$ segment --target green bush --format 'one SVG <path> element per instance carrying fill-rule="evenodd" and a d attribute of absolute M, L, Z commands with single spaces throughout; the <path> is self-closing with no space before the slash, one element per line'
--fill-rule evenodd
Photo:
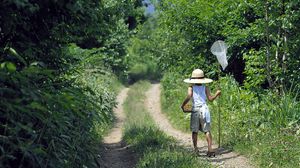
<path fill-rule="evenodd" d="M 131 35 L 130 31 L 143 21 L 137 21 L 143 17 L 142 3 L 133 2 L 116 3 L 112 0 L 104 1 L 84 0 L 65 1 L 50 0 L 45 1 L 29 0 L 12 0 L 1 3 L 0 8 L 1 35 L 0 50 L 0 137 L 0 167 L 97 167 L 95 155 L 98 151 L 99 140 L 113 119 L 112 109 L 115 105 L 115 92 L 120 85 L 114 74 L 124 75 L 126 70 L 125 59 L 126 52 L 125 43 Z M 127 17 L 131 18 L 133 22 L 125 23 Z"/>
<path fill-rule="evenodd" d="M 211 90 L 220 86 L 222 91 L 222 97 L 209 104 L 212 117 L 212 131 L 215 143 L 218 136 L 218 106 L 220 107 L 221 117 L 221 126 L 222 130 L 221 139 L 221 143 L 229 148 L 233 148 L 245 154 L 254 157 L 260 166 L 287 167 L 294 167 L 299 165 L 300 154 L 297 150 L 300 146 L 299 140 L 300 130 L 300 105 L 297 99 L 298 91 L 286 91 L 284 96 L 279 95 L 269 90 L 251 91 L 244 89 L 229 75 L 210 85 Z M 186 94 L 187 87 L 183 83 L 179 74 L 175 73 L 166 73 L 162 81 L 163 88 L 162 97 L 164 101 L 162 106 L 168 116 L 171 120 L 174 126 L 184 131 L 188 131 L 189 116 L 185 116 L 179 108 Z"/>
<path fill-rule="evenodd" d="M 289 91 L 282 96 L 269 90 L 262 90 L 254 92 L 242 89 L 231 77 L 224 77 L 219 81 L 222 89 L 222 97 L 218 102 L 221 110 L 222 136 L 222 143 L 233 147 L 245 153 L 254 157 L 261 166 L 266 166 L 273 165 L 273 167 L 293 167 L 299 164 L 300 153 L 294 150 L 300 147 L 299 139 L 300 129 L 300 119 L 299 115 L 300 109 L 300 105 L 296 98 L 297 93 Z M 217 133 L 217 113 L 213 113 L 214 123 L 214 132 Z M 216 103 L 212 105 L 213 109 L 217 109 L 218 104 Z"/>
<path fill-rule="evenodd" d="M 169 72 L 165 73 L 163 78 L 161 82 L 162 84 L 162 91 L 161 95 L 162 107 L 163 112 L 166 113 L 173 126 L 184 131 L 190 131 L 190 126 L 189 122 L 190 118 L 190 114 L 182 112 L 180 107 L 187 94 L 187 90 L 189 85 L 184 83 L 183 80 L 183 76 L 178 73 Z"/>
<path fill-rule="evenodd" d="M 133 83 L 139 80 L 157 80 L 159 79 L 161 75 L 159 71 L 158 70 L 157 66 L 154 62 L 150 62 L 145 64 L 143 63 L 137 63 L 132 66 L 129 70 L 128 74 L 129 78 L 129 83 Z"/>
<path fill-rule="evenodd" d="M 149 35 L 153 33 L 153 31 L 152 27 L 154 26 L 153 19 L 150 18 L 147 22 L 138 28 L 138 32 L 135 37 L 131 38 L 128 45 L 127 50 L 128 53 L 125 60 L 128 67 L 129 83 L 133 83 L 139 80 L 159 80 L 161 77 L 161 68 L 158 64 L 158 60 L 157 59 L 152 52 L 154 48 L 153 47 L 153 46 L 155 42 L 151 41 L 148 40 Z"/>
<path fill-rule="evenodd" d="M 133 82 L 138 81 L 140 79 L 147 79 L 148 71 L 148 66 L 145 64 L 138 64 L 140 63 L 133 65 L 134 66 L 130 68 L 128 74 L 130 79 L 128 80 L 131 80 Z"/>
<path fill-rule="evenodd" d="M 101 137 L 113 119 L 112 110 L 115 105 L 115 95 L 114 91 L 119 86 L 116 77 L 107 71 L 103 74 L 97 72 L 91 72 L 87 69 L 80 66 L 74 66 L 74 71 L 71 70 L 65 74 L 58 75 L 56 71 L 40 67 L 39 63 L 33 64 L 16 72 L 17 66 L 12 63 L 0 68 L 1 79 L 0 90 L 1 100 L 0 104 L 1 114 L 1 123 L 0 127 L 1 139 L 1 150 L 0 167 L 81 167 L 85 166 L 92 167 L 96 167 L 95 155 L 98 151 L 97 146 Z"/>

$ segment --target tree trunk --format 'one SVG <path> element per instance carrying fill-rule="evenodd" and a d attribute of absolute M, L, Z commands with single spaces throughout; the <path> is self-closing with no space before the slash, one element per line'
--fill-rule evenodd
<path fill-rule="evenodd" d="M 282 75 L 284 79 L 282 81 L 282 85 L 283 89 L 285 87 L 286 71 L 287 67 L 286 65 L 287 49 L 288 49 L 287 46 L 287 30 L 286 32 L 287 27 L 285 26 L 288 26 L 284 24 L 284 21 L 282 25 L 283 33 L 282 37 L 283 39 L 283 53 L 281 63 L 282 61 L 282 71 L 283 75 Z M 282 14 L 285 18 L 286 9 L 285 8 L 285 0 L 282 0 Z"/>
<path fill-rule="evenodd" d="M 270 46 L 269 48 L 270 43 L 269 36 L 269 21 L 268 10 L 269 6 L 268 4 L 268 0 L 266 0 L 265 3 L 265 21 L 266 25 L 265 29 L 266 37 L 266 54 L 267 60 L 266 67 L 267 71 L 266 75 L 267 73 L 267 78 L 269 86 L 270 87 L 272 88 L 273 86 L 273 84 L 271 76 L 270 59 L 270 52 L 269 50 Z"/>

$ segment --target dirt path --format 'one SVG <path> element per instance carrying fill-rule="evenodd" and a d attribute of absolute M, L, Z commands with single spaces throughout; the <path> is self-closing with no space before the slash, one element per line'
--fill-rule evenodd
<path fill-rule="evenodd" d="M 123 111 L 123 107 L 122 106 L 127 96 L 128 90 L 130 89 L 126 88 L 124 88 L 117 97 L 117 101 L 118 103 L 117 108 L 113 109 L 116 117 L 116 121 L 114 126 L 110 132 L 103 140 L 103 147 L 104 147 L 102 155 L 102 161 L 99 163 L 103 163 L 106 165 L 102 165 L 99 167 L 108 168 L 131 168 L 135 165 L 137 160 L 134 152 L 129 149 L 122 141 L 122 129 L 125 118 L 125 115 Z"/>
<path fill-rule="evenodd" d="M 184 146 L 189 149 L 192 150 L 192 144 L 191 135 L 180 131 L 173 128 L 169 122 L 166 116 L 161 112 L 160 95 L 160 84 L 152 84 L 151 88 L 147 91 L 146 96 L 145 105 L 148 110 L 160 128 L 162 130 L 169 135 L 174 137 L 178 140 L 179 144 Z M 208 159 L 212 164 L 218 166 L 216 167 L 235 168 L 248 168 L 255 167 L 250 165 L 250 163 L 248 159 L 236 153 L 223 149 L 218 149 L 216 150 L 217 154 L 215 158 L 209 158 L 205 157 L 205 155 L 207 148 L 207 143 L 204 141 L 199 140 L 201 141 L 198 141 L 198 145 L 200 148 L 200 152 L 203 157 Z M 218 147 L 214 145 L 213 148 L 215 149 Z"/>

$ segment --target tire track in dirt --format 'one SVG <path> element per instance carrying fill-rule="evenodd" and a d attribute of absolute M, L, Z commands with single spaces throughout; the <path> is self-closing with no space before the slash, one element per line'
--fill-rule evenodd
<path fill-rule="evenodd" d="M 114 111 L 116 117 L 116 121 L 113 128 L 112 128 L 110 132 L 103 140 L 103 147 L 101 155 L 101 159 L 100 163 L 104 164 L 99 166 L 102 168 L 132 168 L 136 165 L 137 161 L 137 158 L 135 153 L 122 142 L 122 130 L 125 118 L 125 116 L 123 108 L 123 104 L 127 97 L 127 95 L 129 88 L 126 88 L 121 91 L 117 97 L 117 102 L 118 104 Z"/>
<path fill-rule="evenodd" d="M 181 145 L 192 151 L 192 143 L 191 134 L 188 134 L 175 129 L 172 126 L 169 122 L 166 116 L 161 112 L 160 95 L 160 84 L 152 84 L 151 88 L 147 91 L 146 95 L 145 104 L 146 108 L 155 121 L 159 128 L 163 131 L 168 135 L 174 137 L 178 142 Z M 206 141 L 198 140 L 198 145 L 200 152 L 200 156 L 208 160 L 214 165 L 218 167 L 231 168 L 250 168 L 254 167 L 247 158 L 236 153 L 222 148 L 218 149 L 216 145 L 213 145 L 213 148 L 216 149 L 216 153 L 217 153 L 216 157 L 210 158 L 206 157 L 205 154 L 207 149 L 207 145 Z M 181 115 L 180 113 L 177 115 Z"/>

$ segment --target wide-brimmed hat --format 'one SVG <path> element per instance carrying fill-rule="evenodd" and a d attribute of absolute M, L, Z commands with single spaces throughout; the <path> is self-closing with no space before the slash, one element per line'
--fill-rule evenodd
<path fill-rule="evenodd" d="M 192 72 L 192 76 L 189 78 L 184 80 L 185 83 L 199 84 L 203 84 L 210 83 L 214 80 L 207 78 L 204 77 L 204 72 L 200 69 L 196 69 Z"/>

